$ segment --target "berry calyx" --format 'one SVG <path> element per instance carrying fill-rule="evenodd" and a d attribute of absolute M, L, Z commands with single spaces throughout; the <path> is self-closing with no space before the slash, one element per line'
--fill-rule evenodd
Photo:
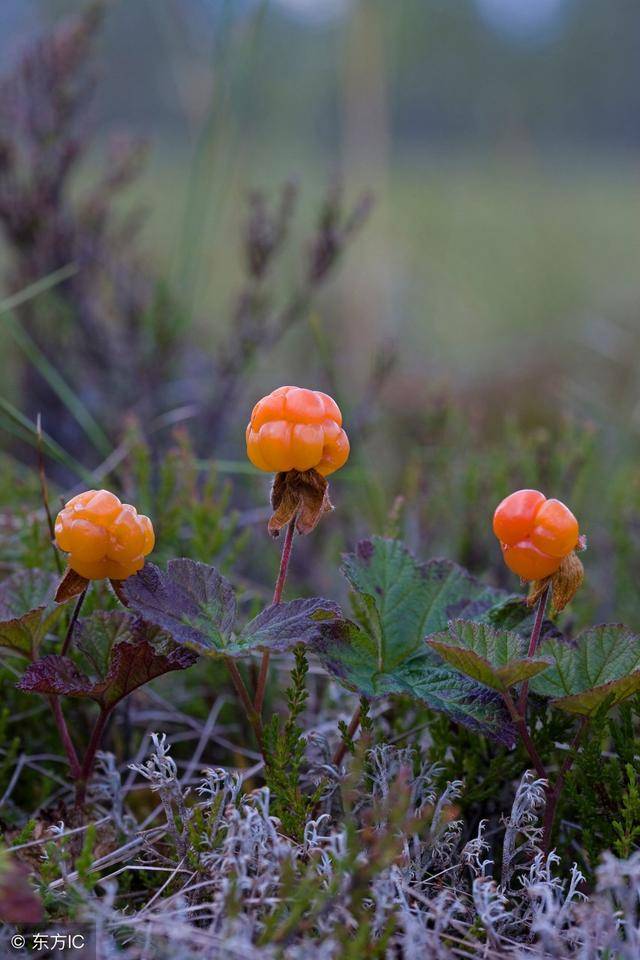
<path fill-rule="evenodd" d="M 567 506 L 557 499 L 547 499 L 540 491 L 524 489 L 513 493 L 501 502 L 494 513 L 493 524 L 494 533 L 501 543 L 504 561 L 508 567 L 525 581 L 541 580 L 554 574 L 560 567 L 564 559 L 574 551 L 579 542 L 579 524 Z"/>
<path fill-rule="evenodd" d="M 342 427 L 342 416 L 339 408 L 331 397 L 322 392 L 291 386 L 282 386 L 260 400 L 253 409 L 246 433 L 247 453 L 250 460 L 258 469 L 268 472 L 308 471 L 313 469 L 323 476 L 328 476 L 346 464 L 350 449 L 348 438 Z"/>
<path fill-rule="evenodd" d="M 122 503 L 117 496 L 106 490 L 90 490 L 73 497 L 58 514 L 55 524 L 55 542 L 59 548 L 69 554 L 68 561 L 69 567 L 87 580 L 109 579 L 124 580 L 142 568 L 145 558 L 155 546 L 155 536 L 150 518 L 139 514 L 132 505 Z"/>

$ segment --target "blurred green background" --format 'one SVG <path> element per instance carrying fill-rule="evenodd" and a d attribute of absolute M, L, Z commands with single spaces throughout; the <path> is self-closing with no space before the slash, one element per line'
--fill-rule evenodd
<path fill-rule="evenodd" d="M 92 142 L 68 189 L 79 198 L 105 162 L 108 139 L 121 128 L 149 140 L 149 162 L 133 185 L 112 201 L 118 215 L 145 210 L 138 249 L 156 284 L 172 292 L 169 332 L 199 358 L 172 375 L 180 388 L 152 381 L 139 389 L 153 394 L 153 416 L 162 416 L 191 403 L 197 455 L 238 476 L 233 502 L 244 511 L 262 500 L 265 482 L 243 471 L 243 427 L 253 401 L 283 381 L 318 386 L 338 395 L 355 443 L 351 467 L 334 482 L 344 525 L 323 534 L 332 557 L 358 534 L 386 527 L 397 496 L 405 498 L 399 529 L 421 553 L 447 552 L 504 582 L 487 520 L 497 499 L 517 485 L 535 485 L 570 500 L 596 548 L 584 612 L 636 618 L 634 572 L 640 561 L 639 387 L 640 117 L 640 6 L 629 0 L 309 0 L 132 0 L 109 3 L 95 49 L 95 89 L 89 112 Z M 259 188 L 272 198 L 282 182 L 294 177 L 301 193 L 291 238 L 272 283 L 274 301 L 296 285 L 308 235 L 329 184 L 340 182 L 349 204 L 366 188 L 374 197 L 373 213 L 346 250 L 344 260 L 287 333 L 251 358 L 229 405 L 227 429 L 198 433 L 198 412 L 206 408 L 212 364 L 234 337 L 234 299 L 243 283 L 241 239 L 249 190 Z M 56 324 L 51 313 L 38 321 L 36 341 L 115 445 L 123 432 L 107 421 L 120 391 L 82 385 L 83 355 L 75 356 L 74 329 Z M 0 57 L 6 72 L 37 31 L 45 34 L 85 5 L 47 0 L 4 0 L 0 12 Z M 42 411 L 47 431 L 89 469 L 101 459 L 78 440 L 24 383 L 25 353 L 5 338 L 4 395 L 31 420 Z M 134 390 L 122 413 L 135 413 L 145 426 L 151 415 Z M 300 550 L 299 579 L 309 577 L 311 559 Z M 18 446 L 12 454 L 29 464 L 30 449 Z M 10 244 L 0 254 L 7 265 L 16 254 Z M 20 287 L 7 273 L 6 295 Z M 72 481 L 64 473 L 56 477 L 64 490 Z"/>

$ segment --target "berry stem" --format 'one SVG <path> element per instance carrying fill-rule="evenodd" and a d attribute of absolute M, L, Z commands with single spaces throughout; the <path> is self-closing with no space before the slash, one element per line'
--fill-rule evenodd
<path fill-rule="evenodd" d="M 254 731 L 260 749 L 264 756 L 264 748 L 262 722 L 260 715 L 255 708 L 239 670 L 233 659 L 229 657 L 225 657 L 225 662 L 237 693 L 245 709 L 247 717 Z"/>
<path fill-rule="evenodd" d="M 279 571 L 275 586 L 272 605 L 280 604 L 288 570 L 292 551 L 296 520 L 295 514 L 287 527 L 283 545 Z M 262 712 L 268 675 L 270 656 L 269 650 L 263 653 L 256 689 L 254 703 L 255 711 L 259 717 Z"/>
<path fill-rule="evenodd" d="M 550 588 L 548 584 L 539 598 L 534 623 L 531 634 L 527 656 L 530 658 L 535 655 L 539 642 L 546 609 Z M 518 705 L 519 714 L 524 718 L 526 717 L 526 712 L 529 682 L 525 680 L 522 685 Z"/>
<path fill-rule="evenodd" d="M 102 709 L 94 725 L 91 735 L 90 740 L 85 753 L 80 771 L 76 784 L 76 806 L 79 810 L 83 810 L 86 794 L 86 789 L 92 773 L 96 754 L 101 742 L 111 711 L 110 709 Z"/>
<path fill-rule="evenodd" d="M 517 708 L 509 691 L 508 690 L 503 693 L 503 698 L 508 709 L 511 717 L 517 728 L 523 743 L 527 751 L 535 769 L 539 777 L 548 782 L 548 775 L 528 729 L 524 716 Z"/>
<path fill-rule="evenodd" d="M 574 762 L 582 739 L 589 725 L 589 717 L 584 717 L 570 745 L 569 749 L 556 778 L 553 788 L 547 791 L 547 798 L 543 826 L 543 837 L 542 848 L 545 853 L 549 852 L 557 808 L 562 792 L 566 776 Z"/>
<path fill-rule="evenodd" d="M 74 630 L 87 593 L 88 587 L 85 588 L 78 597 L 72 614 L 70 619 L 64 641 L 61 650 L 61 656 L 66 656 L 72 642 Z"/>
<path fill-rule="evenodd" d="M 72 778 L 76 781 L 81 775 L 81 768 L 75 747 L 71 738 L 58 697 L 53 695 L 48 698 L 49 702 L 60 738 L 66 753 Z"/>

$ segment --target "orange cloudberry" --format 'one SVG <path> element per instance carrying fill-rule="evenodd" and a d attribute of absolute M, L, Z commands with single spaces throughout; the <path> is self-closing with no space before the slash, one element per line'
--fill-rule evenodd
<path fill-rule="evenodd" d="M 348 459 L 350 447 L 346 433 L 342 428 L 342 415 L 335 401 L 323 392 L 291 386 L 284 386 L 275 390 L 255 405 L 246 431 L 247 453 L 250 460 L 259 469 L 269 472 L 307 471 L 314 469 L 323 476 L 327 476 L 342 467 Z"/>
<path fill-rule="evenodd" d="M 55 540 L 58 547 L 69 554 L 68 561 L 69 567 L 86 579 L 93 580 L 108 578 L 115 580 L 124 580 L 142 568 L 145 556 L 154 548 L 155 538 L 152 524 L 148 517 L 139 514 L 132 505 L 122 503 L 117 496 L 106 490 L 90 490 L 73 497 L 58 514 L 55 525 Z"/>
<path fill-rule="evenodd" d="M 501 543 L 505 564 L 525 581 L 543 580 L 558 570 L 564 558 L 573 552 L 579 542 L 579 525 L 573 513 L 558 499 L 548 499 L 539 491 L 526 489 L 515 492 L 503 500 L 496 509 L 493 520 L 493 531 Z"/>

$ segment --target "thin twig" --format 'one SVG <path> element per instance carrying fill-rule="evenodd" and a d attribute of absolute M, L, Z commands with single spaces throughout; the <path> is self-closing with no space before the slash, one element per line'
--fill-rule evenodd
<path fill-rule="evenodd" d="M 348 727 L 346 736 L 342 738 L 341 742 L 336 751 L 333 760 L 334 766 L 338 767 L 343 761 L 348 749 L 348 741 L 354 737 L 360 724 L 361 716 L 361 706 L 359 705 L 354 712 Z"/>
<path fill-rule="evenodd" d="M 74 630 L 89 587 L 87 586 L 78 597 L 71 616 L 63 644 L 61 650 L 61 656 L 66 656 L 72 642 Z"/>

